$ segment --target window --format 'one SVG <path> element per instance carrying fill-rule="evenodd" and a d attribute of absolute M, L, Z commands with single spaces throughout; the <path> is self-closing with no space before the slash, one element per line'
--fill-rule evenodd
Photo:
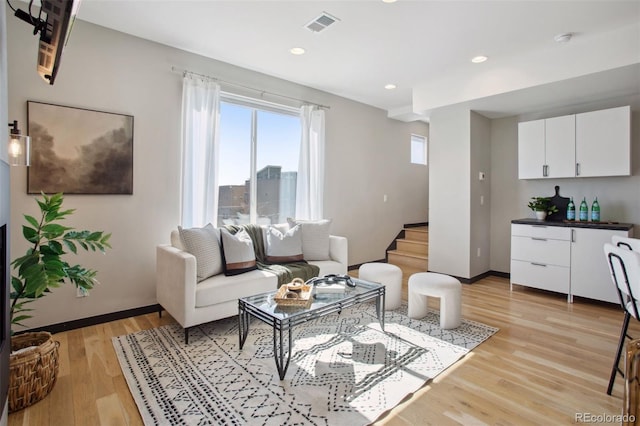
<path fill-rule="evenodd" d="M 427 141 L 426 137 L 420 135 L 412 134 L 411 137 L 411 163 L 418 164 L 427 165 Z"/>
<path fill-rule="evenodd" d="M 264 224 L 285 222 L 287 217 L 295 217 L 297 173 L 299 158 L 301 123 L 297 109 L 269 104 L 228 95 L 223 95 L 220 103 L 219 138 L 219 182 L 218 225 L 253 223 Z"/>

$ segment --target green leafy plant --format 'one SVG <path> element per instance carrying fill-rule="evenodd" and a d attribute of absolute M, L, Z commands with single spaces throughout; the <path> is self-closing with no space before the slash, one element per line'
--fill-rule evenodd
<path fill-rule="evenodd" d="M 529 208 L 534 211 L 543 211 L 549 214 L 557 212 L 558 210 L 556 206 L 551 204 L 551 200 L 550 197 L 532 197 L 530 202 L 528 204 Z"/>
<path fill-rule="evenodd" d="M 48 196 L 43 193 L 42 200 L 36 200 L 40 208 L 41 216 L 39 220 L 29 215 L 23 215 L 28 224 L 22 226 L 23 236 L 32 246 L 27 251 L 25 255 L 14 260 L 11 264 L 18 274 L 11 279 L 12 290 L 10 294 L 11 303 L 10 310 L 11 324 L 24 326 L 20 322 L 33 316 L 26 313 L 33 310 L 25 307 L 26 304 L 44 296 L 54 288 L 60 287 L 67 280 L 83 290 L 91 290 L 96 282 L 97 271 L 77 265 L 72 266 L 61 258 L 67 253 L 65 249 L 77 255 L 78 248 L 105 253 L 105 248 L 111 248 L 109 241 L 110 235 L 102 232 L 78 231 L 58 223 L 72 214 L 76 209 L 62 210 L 63 193 Z"/>

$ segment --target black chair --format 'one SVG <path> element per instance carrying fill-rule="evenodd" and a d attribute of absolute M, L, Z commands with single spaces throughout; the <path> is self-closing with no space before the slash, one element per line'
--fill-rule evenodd
<path fill-rule="evenodd" d="M 611 395 L 612 390 L 617 372 L 624 378 L 625 376 L 624 371 L 620 368 L 619 364 L 626 338 L 632 339 L 628 334 L 629 323 L 631 318 L 640 319 L 638 300 L 636 296 L 640 295 L 640 253 L 632 250 L 624 246 L 616 246 L 607 243 L 603 247 L 613 282 L 616 287 L 621 306 L 624 310 L 625 314 L 620 335 L 619 341 L 607 391 L 607 395 Z"/>

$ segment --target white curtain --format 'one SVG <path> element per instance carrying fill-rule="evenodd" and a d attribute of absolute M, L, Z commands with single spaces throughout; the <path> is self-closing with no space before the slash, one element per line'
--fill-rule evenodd
<path fill-rule="evenodd" d="M 183 227 L 201 227 L 210 222 L 216 227 L 218 201 L 218 169 L 217 165 L 219 148 L 217 133 L 219 117 L 220 90 L 219 85 L 212 81 L 185 74 L 183 81 L 182 114 L 182 172 L 181 223 Z"/>
<path fill-rule="evenodd" d="M 312 106 L 306 105 L 301 107 L 300 114 L 302 126 L 302 132 L 296 191 L 296 218 L 314 220 L 323 218 L 324 171 L 325 165 L 325 120 L 324 111 Z"/>

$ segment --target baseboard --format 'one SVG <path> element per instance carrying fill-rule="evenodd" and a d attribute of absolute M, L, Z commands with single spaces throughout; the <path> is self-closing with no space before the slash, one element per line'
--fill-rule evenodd
<path fill-rule="evenodd" d="M 387 263 L 387 260 L 385 259 L 378 259 L 380 260 L 376 260 L 370 261 L 348 266 L 348 269 L 349 271 L 358 269 L 363 265 L 366 263 Z"/>
<path fill-rule="evenodd" d="M 146 314 L 159 311 L 160 305 L 158 304 L 106 314 L 55 324 L 27 330 L 24 332 L 47 331 L 53 334 L 57 333 L 100 324 L 113 321 L 127 318 Z"/>
<path fill-rule="evenodd" d="M 404 228 L 421 227 L 428 226 L 429 222 L 427 221 L 428 222 L 423 222 L 408 224 L 403 224 Z"/>
<path fill-rule="evenodd" d="M 490 270 L 476 276 L 469 278 L 465 278 L 456 276 L 452 276 L 457 279 L 462 283 L 465 284 L 472 284 L 482 279 L 491 276 L 510 279 L 510 273 L 503 272 Z"/>

